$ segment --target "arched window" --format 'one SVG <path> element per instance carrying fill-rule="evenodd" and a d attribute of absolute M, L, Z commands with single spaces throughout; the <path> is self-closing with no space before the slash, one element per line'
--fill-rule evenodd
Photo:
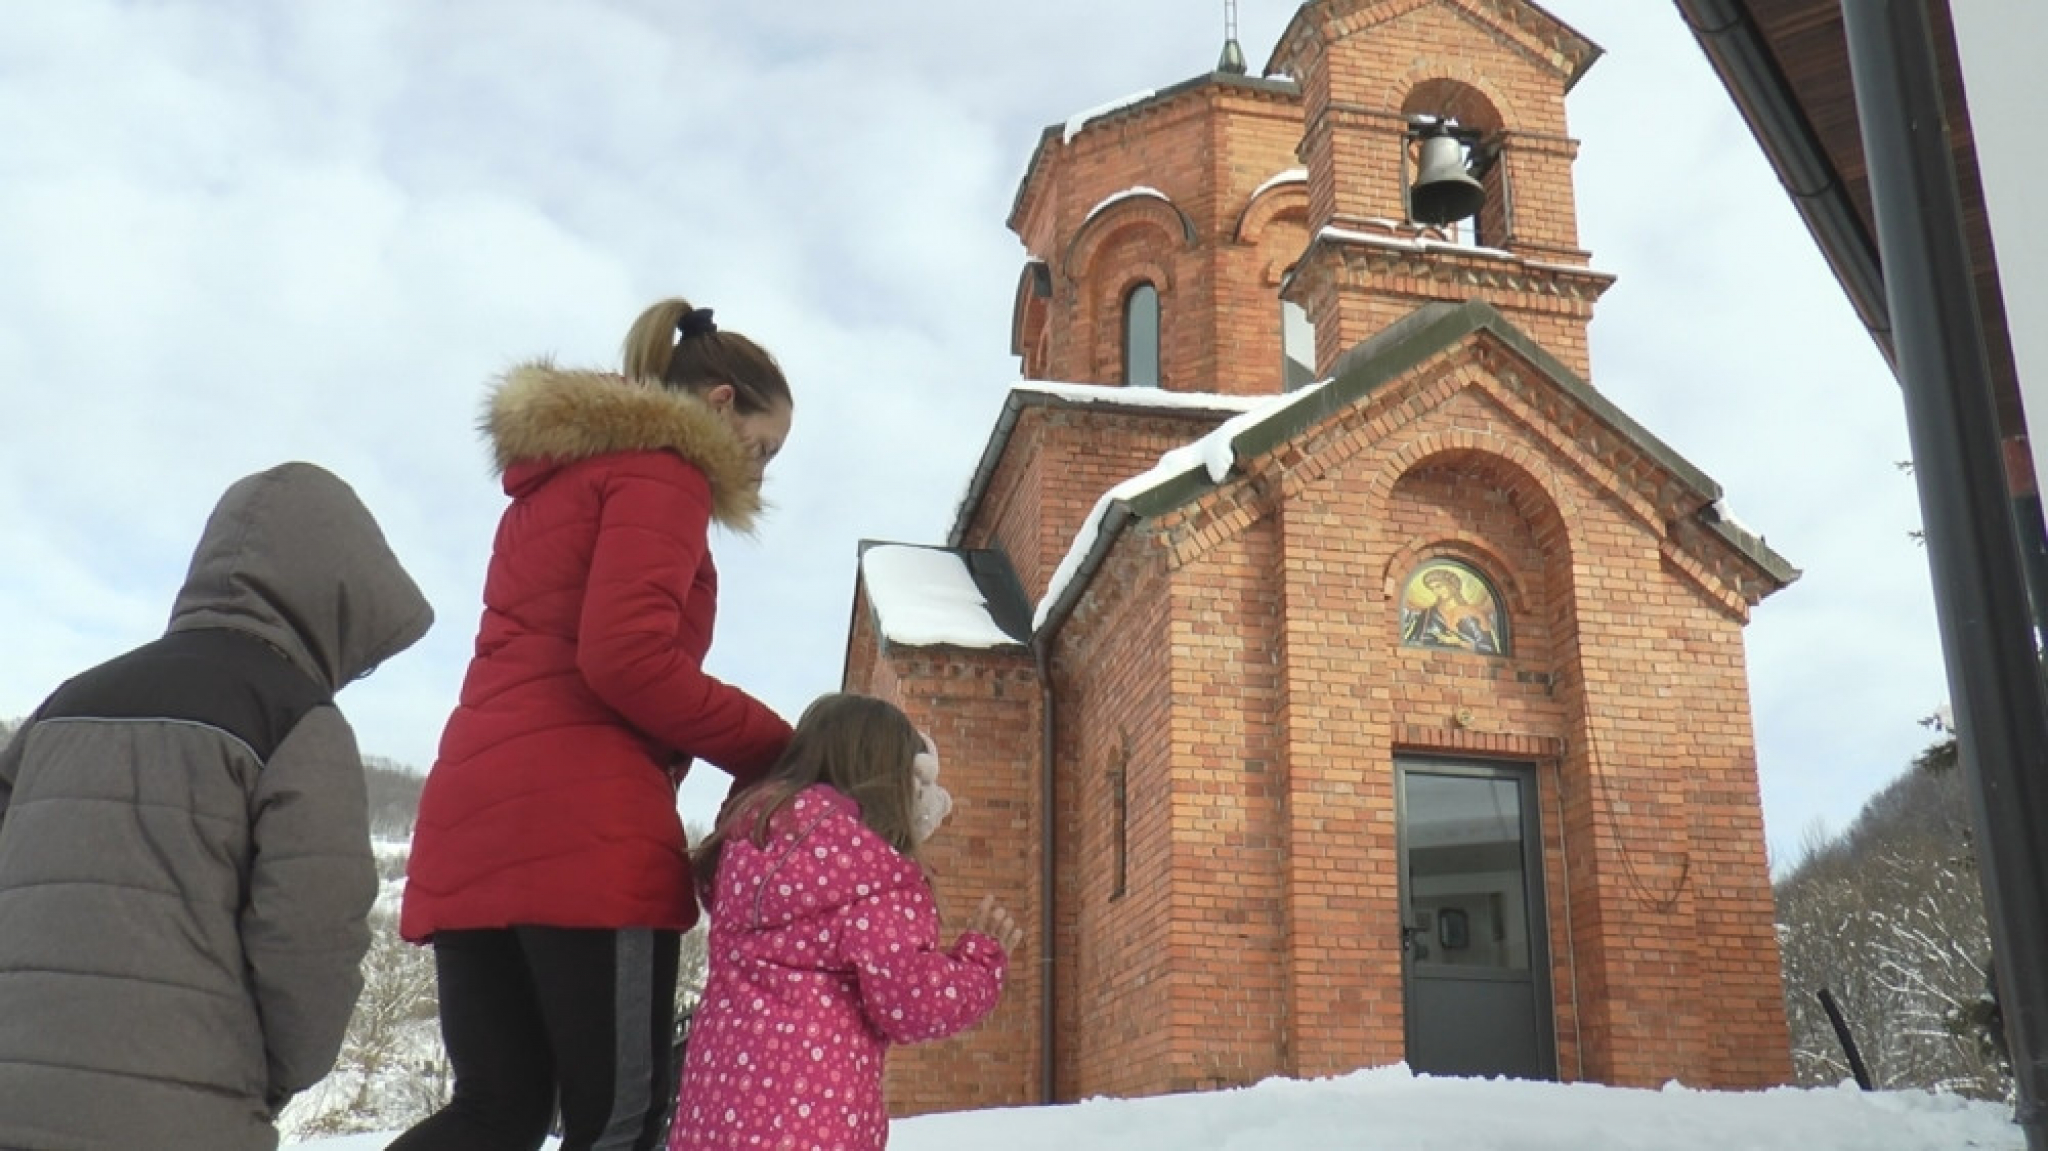
<path fill-rule="evenodd" d="M 1489 580 L 1468 565 L 1446 558 L 1434 558 L 1421 563 L 1407 578 L 1400 601 L 1402 646 L 1445 649 L 1504 656 L 1510 652 L 1507 616 Z"/>
<path fill-rule="evenodd" d="M 1305 310 L 1298 304 L 1283 300 L 1281 305 L 1283 348 L 1283 388 L 1289 392 L 1315 381 L 1315 329 Z"/>
<path fill-rule="evenodd" d="M 1130 290 L 1124 301 L 1123 328 L 1124 340 L 1123 373 L 1124 383 L 1128 386 L 1156 387 L 1160 385 L 1160 301 L 1157 289 L 1148 282 L 1141 282 Z"/>

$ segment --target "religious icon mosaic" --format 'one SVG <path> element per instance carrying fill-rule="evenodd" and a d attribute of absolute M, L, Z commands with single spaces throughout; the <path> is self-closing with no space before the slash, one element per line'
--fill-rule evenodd
<path fill-rule="evenodd" d="M 1508 654 L 1508 629 L 1504 608 L 1487 579 L 1472 568 L 1455 560 L 1439 558 L 1423 562 L 1406 580 L 1401 599 L 1401 634 L 1403 646 L 1449 649 L 1495 655 Z"/>

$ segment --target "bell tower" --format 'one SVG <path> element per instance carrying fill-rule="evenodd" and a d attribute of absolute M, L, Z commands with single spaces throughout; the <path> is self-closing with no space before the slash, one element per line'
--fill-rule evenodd
<path fill-rule="evenodd" d="M 1578 243 L 1571 170 L 1578 143 L 1567 135 L 1564 96 L 1599 55 L 1598 47 L 1541 9 L 1522 0 L 1315 0 L 1300 7 L 1276 48 L 1265 73 L 1292 76 L 1301 94 L 1304 130 L 1298 151 L 1306 167 L 1308 247 L 1280 291 L 1305 311 L 1315 330 L 1316 370 L 1327 376 L 1339 356 L 1424 303 L 1484 298 L 1584 379 L 1589 373 L 1586 331 L 1594 304 L 1613 278 L 1593 270 Z"/>

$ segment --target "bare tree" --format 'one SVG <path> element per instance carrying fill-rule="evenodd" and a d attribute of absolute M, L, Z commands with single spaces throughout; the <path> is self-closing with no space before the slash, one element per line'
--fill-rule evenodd
<path fill-rule="evenodd" d="M 415 768 L 384 757 L 365 756 L 366 789 L 373 837 L 390 840 L 409 840 L 424 784 L 424 776 Z"/>
<path fill-rule="evenodd" d="M 438 1033 L 435 978 L 431 951 L 404 943 L 397 935 L 395 917 L 383 910 L 373 917 L 373 944 L 363 964 L 364 986 L 333 1073 L 288 1107 L 282 1125 L 290 1138 L 306 1138 L 403 1128 L 433 1112 L 446 1097 L 450 1076 Z"/>
<path fill-rule="evenodd" d="M 405 944 L 397 933 L 396 914 L 408 852 L 407 840 L 380 838 L 376 844 L 383 892 L 372 918 L 373 944 L 363 963 L 364 986 L 333 1073 L 289 1105 L 280 1124 L 287 1139 L 302 1139 L 406 1128 L 435 1111 L 446 1100 L 452 1079 L 439 1038 L 436 982 L 431 949 Z M 681 940 L 677 1001 L 679 1016 L 694 1008 L 709 972 L 703 922 Z M 691 843 L 704 835 L 701 826 L 685 829 Z M 410 814 L 402 821 L 409 834 Z"/>
<path fill-rule="evenodd" d="M 1965 797 L 1952 755 L 1939 743 L 1916 759 L 1915 766 L 1870 800 L 1849 831 L 1832 840 L 1809 833 L 1801 862 L 1776 888 L 1780 942 L 1796 1078 L 1803 1084 L 1837 1083 L 1850 1075 L 1848 1063 L 1816 996 L 1825 987 L 1837 998 L 1875 1087 L 1940 1089 L 1978 1098 L 2011 1101 L 2011 1075 L 1975 1021 L 1982 1018 L 1989 945 Z"/>

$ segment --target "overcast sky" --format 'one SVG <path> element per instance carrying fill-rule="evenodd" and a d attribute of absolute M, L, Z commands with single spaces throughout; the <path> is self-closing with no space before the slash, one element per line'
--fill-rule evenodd
<path fill-rule="evenodd" d="M 289 458 L 319 461 L 357 486 L 441 615 L 427 641 L 342 697 L 366 750 L 426 767 L 472 642 L 490 537 L 503 502 L 472 426 L 486 378 L 535 353 L 608 367 L 636 310 L 659 295 L 686 294 L 782 357 L 800 402 L 795 432 L 769 479 L 776 510 L 758 540 L 719 539 L 724 595 L 712 668 L 789 714 L 838 683 L 859 538 L 940 542 L 1018 362 L 1007 354 L 1010 298 L 1024 251 L 1003 223 L 1038 130 L 1079 110 L 1207 71 L 1219 54 L 1222 4 L 1178 0 L 1046 0 L 1001 11 L 953 0 L 714 2 L 707 0 L 338 0 L 280 5 L 241 0 L 12 5 L 0 32 L 0 717 L 26 714 L 63 677 L 159 633 L 200 524 L 235 477 Z M 1781 865 L 1816 824 L 1836 831 L 1930 739 L 1916 721 L 1945 700 L 1928 583 L 1897 388 L 1673 6 L 1649 0 L 1549 0 L 1547 7 L 1607 50 L 1570 97 L 1582 239 L 1599 269 L 1619 274 L 1592 327 L 1593 383 L 1725 487 L 1734 511 L 1806 574 L 1756 612 L 1747 635 L 1768 832 Z M 1257 70 L 1295 6 L 1286 0 L 1246 0 L 1242 40 Z"/>

